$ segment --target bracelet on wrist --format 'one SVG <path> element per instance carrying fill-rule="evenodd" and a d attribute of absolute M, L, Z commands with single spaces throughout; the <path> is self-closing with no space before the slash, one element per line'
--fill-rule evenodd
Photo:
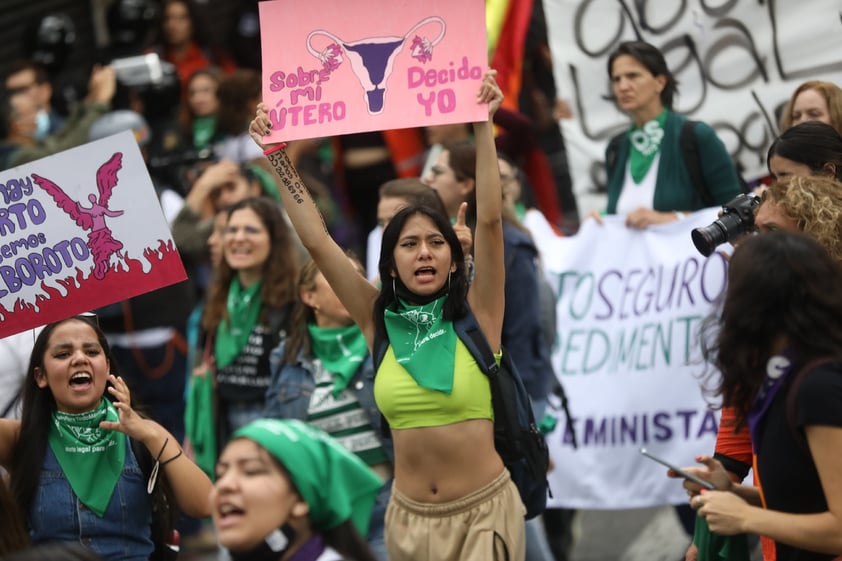
<path fill-rule="evenodd" d="M 287 142 L 280 142 L 274 146 L 267 148 L 263 150 L 263 154 L 268 156 L 268 155 L 277 151 L 283 149 L 287 146 Z"/>
<path fill-rule="evenodd" d="M 162 467 L 174 461 L 183 455 L 183 449 L 179 449 L 179 450 L 176 455 L 164 461 L 160 462 L 160 466 Z"/>

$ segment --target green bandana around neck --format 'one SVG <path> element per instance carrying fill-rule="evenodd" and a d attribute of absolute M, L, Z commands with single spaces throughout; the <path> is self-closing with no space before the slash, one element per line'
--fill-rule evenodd
<path fill-rule="evenodd" d="M 344 390 L 368 354 L 368 348 L 364 335 L 356 324 L 344 327 L 320 327 L 312 323 L 308 323 L 308 330 L 310 335 L 313 355 L 320 360 L 326 369 L 335 375 L 333 394 L 335 398 L 343 390 Z"/>
<path fill-rule="evenodd" d="M 71 414 L 58 411 L 53 412 L 48 439 L 49 444 L 73 491 L 82 503 L 98 516 L 103 516 L 123 470 L 126 452 L 126 438 L 123 433 L 99 428 L 100 421 L 119 421 L 117 409 L 104 397 L 98 406 L 94 411 L 78 414 Z"/>
<path fill-rule="evenodd" d="M 248 438 L 263 447 L 285 467 L 301 497 L 308 504 L 310 524 L 318 531 L 330 530 L 349 519 L 362 536 L 367 535 L 372 510 L 378 493 L 384 482 L 363 461 L 321 430 L 302 421 L 289 419 L 259 419 L 235 431 L 232 438 Z"/>
<path fill-rule="evenodd" d="M 648 172 L 655 158 L 660 151 L 660 145 L 664 135 L 664 126 L 668 112 L 664 109 L 656 118 L 649 121 L 639 128 L 634 128 L 628 132 L 631 146 L 629 163 L 631 176 L 635 183 L 640 183 Z"/>
<path fill-rule="evenodd" d="M 386 331 L 397 362 L 406 369 L 419 386 L 448 394 L 452 393 L 455 357 L 456 340 L 457 336 L 452 321 L 443 320 L 443 308 L 447 294 L 429 303 L 413 307 L 400 298 L 394 312 L 387 308 L 384 313 Z"/>
<path fill-rule="evenodd" d="M 196 117 L 193 122 L 193 141 L 194 147 L 198 150 L 202 150 L 208 146 L 216 130 L 216 115 L 208 115 L 210 116 Z"/>
<path fill-rule="evenodd" d="M 258 322 L 262 306 L 262 298 L 260 294 L 262 279 L 247 289 L 242 289 L 239 279 L 235 276 L 232 280 L 227 299 L 228 319 L 221 320 L 217 329 L 214 350 L 217 368 L 223 368 L 231 364 L 240 353 L 247 343 L 250 335 Z"/>

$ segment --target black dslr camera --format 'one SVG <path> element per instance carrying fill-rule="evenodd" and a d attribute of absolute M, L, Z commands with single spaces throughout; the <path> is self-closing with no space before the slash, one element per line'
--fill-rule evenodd
<path fill-rule="evenodd" d="M 716 247 L 726 242 L 732 241 L 744 234 L 750 233 L 754 228 L 755 212 L 761 201 L 759 197 L 749 194 L 741 194 L 722 206 L 722 215 L 709 226 L 693 229 L 691 233 L 692 241 L 699 252 L 706 257 L 713 253 Z"/>

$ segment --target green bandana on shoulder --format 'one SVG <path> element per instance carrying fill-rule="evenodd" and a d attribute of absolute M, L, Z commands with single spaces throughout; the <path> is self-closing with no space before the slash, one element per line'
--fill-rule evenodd
<path fill-rule="evenodd" d="M 667 111 L 663 110 L 656 118 L 649 121 L 639 128 L 634 128 L 628 133 L 631 145 L 629 162 L 631 175 L 635 183 L 640 183 L 648 172 L 655 158 L 660 151 L 660 145 L 664 135 L 663 127 L 666 121 Z"/>
<path fill-rule="evenodd" d="M 214 351 L 217 368 L 223 368 L 232 363 L 246 345 L 251 334 L 258 322 L 262 306 L 262 298 L 260 292 L 262 281 L 257 282 L 249 288 L 243 289 L 236 275 L 231 282 L 227 299 L 228 319 L 223 319 L 218 326 L 214 346 Z"/>
<path fill-rule="evenodd" d="M 48 441 L 50 446 L 73 491 L 82 503 L 99 516 L 103 516 L 124 467 L 126 450 L 126 437 L 123 433 L 99 428 L 100 421 L 119 421 L 118 412 L 111 402 L 104 398 L 96 409 L 90 412 L 79 414 L 70 414 L 57 411 L 53 412 Z"/>
<path fill-rule="evenodd" d="M 345 327 L 320 327 L 311 323 L 307 325 L 310 336 L 313 355 L 321 361 L 326 370 L 335 375 L 333 392 L 334 397 L 344 390 L 368 353 L 367 343 L 363 334 L 356 324 Z"/>
<path fill-rule="evenodd" d="M 406 369 L 419 386 L 448 394 L 452 393 L 455 358 L 456 340 L 457 336 L 452 321 L 443 320 L 443 307 L 447 294 L 429 303 L 418 306 L 412 306 L 400 299 L 394 310 L 386 309 L 384 317 L 387 334 L 397 362 Z"/>

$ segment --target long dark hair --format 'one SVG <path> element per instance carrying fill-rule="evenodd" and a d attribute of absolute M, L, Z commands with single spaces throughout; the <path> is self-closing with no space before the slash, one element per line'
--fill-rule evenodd
<path fill-rule="evenodd" d="M 295 299 L 295 281 L 298 269 L 298 260 L 293 247 L 292 235 L 277 203 L 265 197 L 247 198 L 226 208 L 227 221 L 236 210 L 251 209 L 257 216 L 268 233 L 270 242 L 270 252 L 263 266 L 261 294 L 263 301 L 263 309 L 260 321 L 265 325 L 268 320 L 268 311 L 272 309 L 281 309 Z M 214 275 L 202 321 L 203 328 L 210 332 L 215 331 L 222 319 L 227 318 L 227 295 L 235 273 L 224 258 Z"/>
<path fill-rule="evenodd" d="M 218 86 L 217 93 L 219 104 L 217 115 L 216 133 L 225 136 L 238 136 L 247 130 L 249 121 L 254 109 L 254 101 L 261 99 L 261 76 L 258 71 L 251 69 L 238 69 L 231 74 L 223 77 Z"/>
<path fill-rule="evenodd" d="M 660 99 L 663 106 L 672 111 L 674 98 L 678 91 L 678 82 L 667 65 L 664 56 L 655 46 L 643 41 L 628 41 L 619 44 L 617 48 L 612 52 L 608 59 L 607 68 L 609 79 L 612 79 L 613 62 L 620 56 L 624 55 L 631 56 L 647 69 L 654 76 L 664 76 L 666 80 L 664 87 L 660 93 Z"/>
<path fill-rule="evenodd" d="M 152 41 L 153 46 L 159 44 L 167 48 L 170 46 L 165 42 L 166 34 L 163 29 L 164 17 L 164 13 L 169 5 L 174 4 L 182 4 L 186 9 L 191 25 L 191 39 L 202 49 L 208 49 L 213 46 L 208 31 L 209 27 L 203 16 L 203 12 L 193 0 L 163 0 L 160 5 L 159 14 L 159 22 Z"/>
<path fill-rule="evenodd" d="M 0 532 L 0 558 L 5 559 L 7 555 L 24 549 L 29 546 L 29 537 L 18 505 L 11 493 L 4 480 L 0 477 L 0 519 L 2 519 L 3 528 Z"/>
<path fill-rule="evenodd" d="M 358 532 L 350 520 L 346 521 L 331 529 L 321 531 L 322 536 L 326 544 L 334 549 L 338 552 L 346 559 L 356 561 L 377 561 L 377 559 L 371 550 L 368 544 Z"/>
<path fill-rule="evenodd" d="M 378 270 L 382 285 L 380 293 L 375 302 L 374 311 L 375 328 L 380 333 L 385 333 L 384 312 L 386 308 L 396 302 L 395 288 L 407 290 L 399 278 L 395 278 L 393 283 L 393 273 L 396 269 L 394 258 L 394 251 L 406 223 L 413 216 L 422 215 L 431 219 L 450 247 L 452 260 L 457 269 L 450 276 L 450 286 L 443 309 L 443 317 L 447 320 L 454 320 L 465 315 L 467 311 L 466 299 L 468 290 L 468 282 L 463 251 L 449 219 L 440 212 L 425 206 L 413 206 L 402 208 L 384 229 Z"/>
<path fill-rule="evenodd" d="M 712 315 L 704 324 L 702 341 L 704 357 L 717 368 L 721 375 L 715 391 L 723 397 L 723 405 L 736 408 L 738 425 L 742 424 L 765 377 L 767 360 L 779 350 L 775 346 L 785 341 L 797 367 L 817 358 L 842 355 L 842 293 L 839 289 L 842 278 L 842 268 L 815 240 L 801 233 L 779 231 L 753 237 L 739 245 L 729 262 L 728 286 L 719 316 Z"/>
<path fill-rule="evenodd" d="M 770 161 L 773 156 L 779 156 L 808 166 L 814 175 L 829 175 L 838 181 L 842 181 L 842 136 L 833 126 L 817 121 L 808 121 L 795 126 L 788 129 L 775 139 L 767 153 L 767 168 L 771 175 Z M 828 164 L 833 165 L 833 174 L 827 168 Z"/>
<path fill-rule="evenodd" d="M 45 457 L 52 414 L 56 409 L 56 403 L 49 387 L 41 388 L 36 384 L 35 370 L 44 368 L 44 360 L 52 334 L 58 326 L 71 321 L 81 321 L 92 328 L 110 366 L 110 372 L 119 377 L 119 369 L 105 335 L 91 316 L 78 315 L 46 325 L 36 338 L 32 351 L 22 390 L 22 407 L 20 436 L 15 446 L 11 464 L 10 488 L 24 516 L 28 516 L 40 480 L 41 468 Z M 113 399 L 106 386 L 105 397 Z"/>

